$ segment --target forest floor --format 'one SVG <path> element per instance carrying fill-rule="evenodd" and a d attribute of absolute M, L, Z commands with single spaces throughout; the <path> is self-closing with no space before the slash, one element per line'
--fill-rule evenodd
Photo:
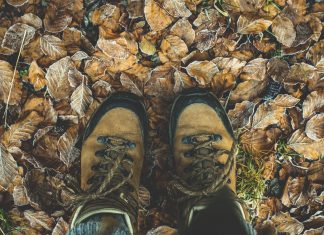
<path fill-rule="evenodd" d="M 195 87 L 207 88 L 217 96 L 226 109 L 239 142 L 237 161 L 237 194 L 248 206 L 253 224 L 259 234 L 293 234 L 316 235 L 323 234 L 324 226 L 323 204 L 324 200 L 324 38 L 323 34 L 324 16 L 324 2 L 320 0 L 143 0 L 136 1 L 79 0 L 0 0 L 0 229 L 0 234 L 50 234 L 57 235 L 66 233 L 73 209 L 63 206 L 79 193 L 80 159 L 81 139 L 84 128 L 92 113 L 109 94 L 118 91 L 129 91 L 143 97 L 149 119 L 149 140 L 140 193 L 140 234 L 176 234 L 177 221 L 174 211 L 175 200 L 167 191 L 172 172 L 168 165 L 168 123 L 170 107 L 176 95 L 183 90 Z"/>

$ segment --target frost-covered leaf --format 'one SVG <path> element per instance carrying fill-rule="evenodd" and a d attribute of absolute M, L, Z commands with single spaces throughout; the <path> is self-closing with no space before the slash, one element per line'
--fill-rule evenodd
<path fill-rule="evenodd" d="M 220 70 L 226 70 L 226 71 L 231 73 L 236 76 L 238 76 L 241 71 L 246 64 L 246 61 L 242 61 L 238 59 L 229 57 L 216 57 L 216 58 L 212 60 L 217 66 L 219 69 Z M 260 67 L 263 68 L 262 63 L 259 63 Z"/>
<path fill-rule="evenodd" d="M 306 55 L 306 58 L 312 61 L 314 66 L 315 65 L 324 57 L 324 39 L 323 39 L 313 45 L 308 51 Z"/>
<path fill-rule="evenodd" d="M 272 125 L 276 125 L 280 126 L 280 122 L 282 122 L 282 119 L 287 117 L 285 113 L 286 108 L 282 107 L 274 106 L 266 102 L 266 103 L 261 104 L 258 108 L 253 117 L 251 126 L 255 129 L 259 128 L 264 129 L 269 126 Z"/>
<path fill-rule="evenodd" d="M 68 78 L 68 73 L 70 69 L 74 67 L 70 57 L 64 57 L 50 66 L 47 71 L 46 76 L 48 92 L 55 100 L 59 100 L 67 98 L 71 94 L 72 90 L 72 88 L 69 83 Z"/>
<path fill-rule="evenodd" d="M 57 33 L 61 32 L 69 26 L 69 25 L 72 21 L 72 16 L 67 13 L 66 8 L 68 8 L 71 2 L 71 0 L 67 0 L 58 4 L 54 4 L 58 1 L 52 1 L 47 8 L 47 10 L 45 14 L 44 23 L 45 30 L 51 33 Z"/>
<path fill-rule="evenodd" d="M 124 87 L 131 92 L 139 96 L 142 96 L 143 94 L 142 92 L 136 84 L 132 80 L 129 76 L 124 73 L 122 73 L 120 77 L 120 81 L 123 87 Z"/>
<path fill-rule="evenodd" d="M 315 141 L 309 138 L 302 129 L 297 129 L 292 135 L 288 141 L 288 147 L 289 147 L 298 153 L 309 159 L 316 160 L 324 154 L 324 139 L 321 139 L 317 141 Z"/>
<path fill-rule="evenodd" d="M 25 188 L 23 185 L 19 185 L 14 187 L 13 194 L 14 204 L 17 206 L 21 206 L 28 205 L 29 203 L 26 193 Z"/>
<path fill-rule="evenodd" d="M 85 113 L 89 106 L 93 101 L 92 95 L 92 91 L 88 87 L 83 81 L 74 91 L 71 96 L 71 106 L 74 111 L 78 113 L 81 117 L 84 116 Z"/>
<path fill-rule="evenodd" d="M 7 101 L 9 105 L 16 105 L 20 102 L 22 91 L 22 85 L 19 79 L 18 73 L 16 72 L 14 77 L 14 73 L 13 68 L 8 62 L 0 60 L 0 81 L 1 79 L 0 88 L 0 100 L 7 104 Z"/>
<path fill-rule="evenodd" d="M 54 36 L 50 35 L 45 35 L 40 38 L 40 45 L 42 50 L 44 54 L 50 57 L 51 59 L 56 60 L 66 56 L 67 54 L 67 53 L 65 49 L 64 44 L 62 40 Z"/>
<path fill-rule="evenodd" d="M 62 217 L 60 217 L 55 226 L 52 232 L 52 235 L 63 235 L 67 233 L 69 229 L 69 224 L 66 222 L 65 221 Z"/>
<path fill-rule="evenodd" d="M 49 231 L 50 231 L 53 229 L 54 225 L 54 219 L 52 218 L 47 214 L 43 211 L 39 211 L 25 210 L 24 213 L 25 218 L 29 221 L 31 226 L 40 226 L 44 228 Z"/>
<path fill-rule="evenodd" d="M 191 14 L 190 10 L 187 8 L 184 0 L 166 0 L 164 1 L 163 2 L 163 7 L 166 11 L 166 12 L 172 16 L 177 18 L 180 17 L 189 17 Z"/>
<path fill-rule="evenodd" d="M 312 117 L 306 124 L 305 132 L 307 136 L 313 140 L 317 141 L 324 138 L 324 113 L 320 113 L 322 114 L 318 114 Z"/>
<path fill-rule="evenodd" d="M 267 67 L 266 67 L 268 60 L 266 59 L 261 58 L 257 58 L 248 62 L 243 69 L 240 75 L 240 78 L 245 81 L 247 80 L 251 80 L 251 79 L 259 81 L 265 80 L 266 76 Z"/>
<path fill-rule="evenodd" d="M 304 229 L 304 228 L 303 224 L 294 218 L 289 215 L 289 213 L 287 213 L 279 212 L 279 213 L 272 217 L 271 220 L 274 224 L 278 232 L 285 232 L 291 234 L 300 234 Z"/>
<path fill-rule="evenodd" d="M 290 95 L 284 94 L 279 94 L 275 99 L 270 101 L 271 104 L 274 105 L 282 107 L 291 108 L 295 106 L 299 103 L 300 99 L 294 97 Z"/>
<path fill-rule="evenodd" d="M 236 102 L 240 102 L 246 100 L 251 100 L 255 98 L 261 94 L 267 86 L 268 82 L 267 80 L 263 81 L 260 81 L 252 79 L 239 83 L 237 86 L 232 92 L 230 98 L 231 101 Z"/>
<path fill-rule="evenodd" d="M 34 13 L 28 13 L 24 14 L 21 18 L 22 23 L 32 26 L 36 29 L 38 29 L 42 28 L 42 21 L 38 16 L 33 14 Z"/>
<path fill-rule="evenodd" d="M 78 139 L 78 127 L 76 126 L 72 126 L 60 137 L 57 143 L 59 154 L 60 152 L 60 160 L 69 168 L 72 164 L 80 154 L 80 150 L 75 147 L 75 145 Z"/>
<path fill-rule="evenodd" d="M 16 162 L 10 153 L 6 150 L 2 144 L 0 144 L 0 186 L 6 190 L 11 182 L 12 182 L 18 173 L 18 167 Z"/>
<path fill-rule="evenodd" d="M 194 42 L 195 38 L 195 32 L 192 27 L 192 26 L 188 20 L 186 19 L 180 19 L 171 27 L 170 32 L 170 34 L 180 37 L 187 45 L 188 46 L 189 46 Z"/>
<path fill-rule="evenodd" d="M 206 85 L 210 83 L 212 81 L 211 80 L 219 70 L 215 63 L 214 63 L 211 61 L 195 61 L 191 63 L 186 67 L 187 72 L 191 77 L 195 78 L 198 83 L 202 85 Z"/>
<path fill-rule="evenodd" d="M 179 61 L 188 53 L 188 49 L 187 46 L 183 40 L 177 36 L 169 35 L 164 39 L 163 39 L 160 46 L 162 51 L 166 57 L 168 57 L 169 60 L 174 61 Z"/>
<path fill-rule="evenodd" d="M 267 29 L 272 23 L 273 22 L 265 19 L 262 19 L 264 18 L 253 20 L 255 19 L 250 19 L 246 17 L 241 15 L 242 16 L 239 16 L 237 23 L 237 32 L 241 34 L 254 34 L 261 33 Z"/>
<path fill-rule="evenodd" d="M 272 31 L 275 36 L 276 36 L 277 40 L 285 46 L 290 47 L 293 43 L 295 40 L 296 36 L 296 32 L 294 28 L 294 26 L 292 22 L 289 18 L 284 16 L 278 15 L 274 20 L 272 26 Z"/>
<path fill-rule="evenodd" d="M 148 231 L 147 235 L 177 235 L 178 233 L 179 232 L 175 229 L 168 226 L 162 225 L 164 226 L 160 226 L 154 229 L 152 229 L 149 231 Z"/>
<path fill-rule="evenodd" d="M 17 24 L 12 25 L 7 31 L 2 42 L 2 47 L 8 48 L 16 52 L 18 52 L 21 47 L 22 46 L 26 46 L 34 36 L 36 31 L 35 28 L 26 24 L 20 23 L 15 23 Z"/>
<path fill-rule="evenodd" d="M 150 26 L 150 27 L 153 31 L 157 31 L 165 29 L 166 27 L 172 23 L 172 17 L 168 14 L 166 10 L 161 7 L 156 1 L 152 0 L 145 0 L 145 3 L 144 12 L 146 20 Z"/>
<path fill-rule="evenodd" d="M 102 97 L 107 97 L 112 90 L 112 89 L 111 85 L 107 82 L 102 80 L 98 80 L 92 85 L 92 89 L 94 93 L 95 96 Z"/>
<path fill-rule="evenodd" d="M 303 103 L 303 117 L 306 118 L 310 117 L 313 114 L 318 111 L 323 110 L 324 104 L 324 91 L 314 91 L 308 95 Z"/>
<path fill-rule="evenodd" d="M 231 123 L 234 129 L 236 129 L 244 127 L 250 123 L 255 107 L 256 104 L 252 102 L 248 101 L 244 101 L 240 103 L 238 103 L 236 104 L 234 108 L 235 109 L 229 110 L 228 115 L 231 121 Z"/>
<path fill-rule="evenodd" d="M 12 6 L 16 7 L 20 7 L 27 3 L 29 1 L 27 0 L 6 0 L 7 3 Z"/>
<path fill-rule="evenodd" d="M 33 143 L 34 146 L 36 142 L 50 131 L 55 127 L 53 126 L 48 126 L 41 129 L 38 129 L 34 136 Z"/>

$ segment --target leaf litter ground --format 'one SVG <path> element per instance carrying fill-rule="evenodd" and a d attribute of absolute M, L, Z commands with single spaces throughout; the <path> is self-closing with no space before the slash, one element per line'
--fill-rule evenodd
<path fill-rule="evenodd" d="M 257 0 L 252 2 L 245 0 L 147 0 L 143 1 L 65 0 L 0 0 L 0 94 L 1 134 L 0 155 L 0 231 L 9 234 L 66 234 L 72 211 L 62 205 L 74 197 L 79 188 L 81 139 L 84 128 L 92 113 L 109 94 L 118 91 L 129 91 L 144 98 L 149 120 L 150 138 L 140 191 L 140 221 L 141 234 L 175 234 L 177 221 L 174 212 L 175 199 L 166 191 L 173 171 L 168 165 L 167 125 L 170 106 L 175 96 L 183 90 L 195 87 L 207 88 L 216 94 L 226 108 L 239 142 L 237 162 L 237 192 L 250 211 L 252 223 L 260 235 L 270 231 L 274 234 L 323 234 L 324 174 L 323 170 L 324 140 L 324 40 L 323 36 L 324 2 L 317 0 Z"/>

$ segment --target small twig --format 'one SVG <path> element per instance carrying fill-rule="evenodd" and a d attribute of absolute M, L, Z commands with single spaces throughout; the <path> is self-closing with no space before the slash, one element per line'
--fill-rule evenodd
<path fill-rule="evenodd" d="M 25 38 L 26 38 L 27 30 L 25 30 L 21 44 L 18 56 L 16 62 L 13 75 L 10 86 L 10 88 L 6 104 L 4 115 L 3 114 L 4 120 L 4 124 L 7 128 L 8 127 L 7 120 L 9 104 L 10 99 L 12 90 L 13 87 L 16 74 L 16 72 L 19 60 L 24 44 Z"/>
<path fill-rule="evenodd" d="M 1 228 L 0 226 L 0 232 L 4 235 L 6 235 L 2 229 Z"/>

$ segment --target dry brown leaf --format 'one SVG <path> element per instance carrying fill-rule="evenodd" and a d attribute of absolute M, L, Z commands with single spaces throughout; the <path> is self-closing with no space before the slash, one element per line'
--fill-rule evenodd
<path fill-rule="evenodd" d="M 121 15 L 120 9 L 117 7 L 113 5 L 109 4 L 105 4 L 95 9 L 92 14 L 91 19 L 92 23 L 95 25 L 101 25 L 106 29 L 117 30 L 119 26 L 119 19 Z"/>
<path fill-rule="evenodd" d="M 46 84 L 45 73 L 38 65 L 36 61 L 34 61 L 30 64 L 28 78 L 29 83 L 31 83 L 34 87 L 35 90 L 38 91 L 45 87 Z"/>
<path fill-rule="evenodd" d="M 214 92 L 215 91 L 218 95 L 222 95 L 225 92 L 232 89 L 235 85 L 236 81 L 236 77 L 231 73 L 229 73 L 223 70 L 223 71 L 216 73 L 215 75 L 212 79 L 211 86 Z"/>
<path fill-rule="evenodd" d="M 205 60 L 207 61 L 195 61 L 189 64 L 186 68 L 187 73 L 196 80 L 199 84 L 203 86 L 208 85 L 211 81 L 212 79 L 219 70 L 215 63 L 214 62 Z"/>
<path fill-rule="evenodd" d="M 21 16 L 21 19 L 22 23 L 29 25 L 35 28 L 36 29 L 41 29 L 42 27 L 42 21 L 38 16 L 33 14 L 34 13 L 28 13 Z"/>
<path fill-rule="evenodd" d="M 322 114 L 318 114 L 312 117 L 306 124 L 305 132 L 308 137 L 313 140 L 317 141 L 324 138 L 324 113 L 320 113 Z"/>
<path fill-rule="evenodd" d="M 197 42 L 196 48 L 201 52 L 207 51 L 215 46 L 216 40 L 216 34 L 214 31 L 210 31 L 206 29 L 204 29 L 196 33 L 195 42 Z"/>
<path fill-rule="evenodd" d="M 289 66 L 288 62 L 277 57 L 273 57 L 275 58 L 271 58 L 267 64 L 267 71 L 268 75 L 270 75 L 273 80 L 277 82 L 283 82 L 286 78 L 289 71 Z"/>
<path fill-rule="evenodd" d="M 1 44 L 0 42 L 0 44 L 0 54 L 5 55 L 10 55 L 14 53 L 14 51 L 10 49 L 2 47 Z M 7 28 L 1 27 L 0 28 L 0 41 L 1 43 L 3 40 L 3 38 L 7 30 Z"/>
<path fill-rule="evenodd" d="M 67 28 L 72 21 L 72 16 L 67 13 L 66 8 L 70 7 L 71 1 L 72 0 L 68 0 L 66 1 L 62 1 L 57 4 L 56 1 L 52 1 L 47 8 L 45 15 L 44 22 L 44 26 L 46 31 L 53 33 L 57 33 L 61 32 Z"/>
<path fill-rule="evenodd" d="M 175 229 L 165 225 L 161 226 L 160 226 L 147 232 L 147 235 L 177 235 L 178 233 L 179 232 Z"/>
<path fill-rule="evenodd" d="M 60 137 L 57 143 L 59 154 L 60 152 L 60 159 L 67 167 L 71 167 L 72 163 L 80 156 L 80 151 L 79 149 L 75 147 L 75 145 L 78 140 L 78 126 L 72 126 Z"/>
<path fill-rule="evenodd" d="M 297 63 L 290 67 L 291 68 L 285 80 L 283 81 L 288 82 L 301 82 L 306 84 L 310 90 L 313 90 L 317 83 L 319 79 L 319 75 L 314 66 L 304 63 Z"/>
<path fill-rule="evenodd" d="M 89 40 L 85 37 L 81 31 L 75 28 L 68 28 L 64 30 L 63 35 L 63 39 L 65 46 L 65 47 L 69 53 L 75 53 L 81 50 L 82 49 L 83 50 L 90 55 L 94 53 L 95 49 L 94 47 Z"/>
<path fill-rule="evenodd" d="M 44 228 L 49 231 L 50 231 L 53 229 L 54 225 L 54 219 L 50 217 L 43 211 L 39 211 L 26 210 L 24 213 L 25 218 L 29 221 L 31 226 L 40 226 Z"/>
<path fill-rule="evenodd" d="M 245 65 L 246 65 L 246 61 L 242 61 L 235 58 L 227 57 L 216 57 L 216 58 L 212 60 L 217 66 L 219 69 L 220 70 L 226 70 L 226 72 L 230 72 L 231 73 L 235 76 L 238 76 L 242 70 Z"/>
<path fill-rule="evenodd" d="M 131 92 L 137 95 L 138 96 L 143 96 L 143 91 L 142 93 L 143 87 L 144 86 L 138 86 L 137 83 L 132 80 L 129 76 L 124 73 L 122 73 L 120 77 L 120 81 L 123 87 L 124 87 Z M 138 83 L 141 83 L 139 80 Z"/>
<path fill-rule="evenodd" d="M 289 213 L 287 213 L 279 212 L 271 218 L 271 220 L 274 224 L 278 232 L 285 232 L 291 234 L 300 234 L 304 229 L 304 227 L 302 223 L 295 219 L 290 216 Z"/>
<path fill-rule="evenodd" d="M 189 17 L 191 14 L 190 10 L 187 8 L 184 0 L 164 0 L 162 5 L 168 14 L 176 18 Z"/>
<path fill-rule="evenodd" d="M 324 139 L 321 139 L 317 141 L 314 141 L 308 137 L 302 129 L 297 129 L 292 135 L 288 141 L 288 147 L 289 147 L 306 158 L 313 160 L 317 160 L 321 156 L 324 154 Z"/>
<path fill-rule="evenodd" d="M 305 230 L 303 234 L 304 235 L 322 235 L 324 232 L 324 226 L 322 226 L 322 227 L 314 229 Z"/>
<path fill-rule="evenodd" d="M 272 21 L 267 20 L 260 18 L 262 19 L 255 19 L 257 20 L 251 19 L 250 19 L 242 15 L 240 15 L 237 22 L 237 32 L 241 34 L 254 34 L 261 33 L 267 29 L 272 23 Z"/>
<path fill-rule="evenodd" d="M 314 91 L 307 96 L 303 104 L 303 118 L 307 118 L 309 117 L 316 112 L 321 111 L 323 111 L 322 110 L 324 106 L 324 92 L 322 91 Z"/>
<path fill-rule="evenodd" d="M 64 44 L 62 40 L 54 36 L 50 35 L 45 35 L 40 38 L 40 43 L 41 49 L 45 55 L 49 56 L 52 60 L 57 60 L 62 58 L 66 56 L 67 54 Z"/>
<path fill-rule="evenodd" d="M 69 224 L 66 222 L 65 221 L 62 217 L 60 217 L 55 226 L 53 230 L 51 235 L 63 235 L 67 233 L 69 229 Z"/>
<path fill-rule="evenodd" d="M 224 0 L 223 5 L 225 8 L 226 9 L 235 12 L 240 12 L 244 13 L 249 12 L 257 12 L 259 8 L 260 10 L 264 4 L 267 1 L 263 0 L 255 0 L 251 1 L 247 0 Z"/>
<path fill-rule="evenodd" d="M 275 50 L 276 48 L 276 43 L 274 42 L 269 38 L 264 37 L 262 38 L 253 40 L 253 44 L 257 50 L 264 53 L 268 53 Z"/>
<path fill-rule="evenodd" d="M 188 52 L 188 48 L 184 41 L 180 38 L 177 36 L 169 35 L 161 41 L 161 50 L 164 54 L 170 61 L 179 61 L 184 57 L 186 56 Z"/>
<path fill-rule="evenodd" d="M 296 177 L 289 181 L 288 188 L 288 193 L 290 200 L 294 206 L 300 207 L 301 206 L 305 206 L 308 202 L 309 198 L 307 194 L 307 188 L 305 187 L 307 182 L 306 181 L 306 177 Z"/>
<path fill-rule="evenodd" d="M 128 0 L 127 9 L 128 14 L 129 12 L 129 17 L 133 19 L 134 18 L 143 17 L 144 15 L 143 8 L 144 10 L 144 2 L 141 0 Z"/>
<path fill-rule="evenodd" d="M 103 98 L 108 96 L 112 90 L 111 85 L 107 82 L 102 80 L 98 80 L 92 85 L 92 89 L 94 93 L 95 96 Z"/>
<path fill-rule="evenodd" d="M 314 44 L 308 51 L 306 55 L 306 58 L 312 61 L 313 65 L 316 65 L 324 56 L 324 39 Z"/>
<path fill-rule="evenodd" d="M 239 83 L 238 85 L 231 93 L 230 100 L 233 102 L 241 102 L 245 100 L 252 100 L 257 97 L 263 92 L 266 87 L 268 83 L 268 80 L 260 81 L 252 79 Z"/>
<path fill-rule="evenodd" d="M 14 77 L 14 73 L 13 68 L 8 62 L 0 60 L 0 77 L 1 81 L 0 86 L 0 98 L 4 103 L 8 103 L 10 105 L 16 105 L 20 102 L 22 93 L 22 85 L 19 79 L 18 73 L 17 71 Z M 12 89 L 11 89 L 11 84 L 13 81 Z M 10 88 L 11 90 L 11 94 L 10 92 Z"/>
<path fill-rule="evenodd" d="M 71 106 L 74 111 L 78 113 L 80 117 L 84 116 L 86 111 L 93 101 L 92 94 L 92 92 L 85 83 L 83 80 L 82 82 L 73 92 L 70 99 L 71 99 Z"/>
<path fill-rule="evenodd" d="M 186 74 L 178 70 L 177 69 L 174 73 L 174 90 L 173 88 L 174 93 L 177 93 L 183 91 L 185 89 L 190 88 L 194 86 L 193 82 L 190 77 Z"/>
<path fill-rule="evenodd" d="M 285 46 L 290 47 L 293 43 L 295 40 L 296 36 L 296 32 L 294 28 L 294 26 L 292 22 L 289 18 L 284 16 L 278 15 L 274 20 L 272 26 L 272 31 L 275 36 L 276 36 L 277 40 Z"/>
<path fill-rule="evenodd" d="M 29 1 L 27 0 L 6 0 L 7 3 L 12 6 L 16 7 L 20 7 L 27 3 Z"/>
<path fill-rule="evenodd" d="M 195 38 L 195 32 L 192 27 L 192 26 L 188 20 L 186 19 L 180 19 L 171 27 L 170 32 L 170 34 L 180 37 L 187 45 L 188 46 L 189 46 L 194 42 Z"/>
<path fill-rule="evenodd" d="M 31 139 L 38 126 L 44 119 L 37 112 L 33 111 L 25 118 L 25 119 L 10 126 L 9 130 L 4 133 L 3 138 L 3 142 L 6 147 L 7 147 L 8 151 L 12 153 L 19 152 L 19 148 L 21 147 L 22 141 L 26 141 Z"/>
<path fill-rule="evenodd" d="M 212 8 L 210 8 L 210 9 L 202 11 L 199 14 L 193 23 L 193 26 L 203 29 L 203 28 L 209 31 L 210 30 L 215 29 L 214 27 L 218 22 L 219 14 L 216 9 Z"/>
<path fill-rule="evenodd" d="M 21 46 L 26 46 L 34 36 L 36 31 L 35 28 L 32 27 L 26 24 L 18 23 L 16 23 L 9 28 L 5 34 L 2 43 L 2 47 L 8 48 L 16 52 L 18 52 Z M 26 36 L 25 34 L 26 31 Z"/>
<path fill-rule="evenodd" d="M 247 125 L 251 122 L 252 116 L 253 112 L 254 114 L 255 106 L 256 104 L 252 102 L 248 101 L 244 101 L 240 103 L 237 103 L 234 108 L 235 109 L 229 110 L 228 115 L 231 121 L 232 127 L 233 125 L 234 130 L 245 127 Z"/>
<path fill-rule="evenodd" d="M 306 13 L 306 0 L 288 0 L 287 2 L 290 7 L 298 14 L 301 15 L 305 15 Z"/>
<path fill-rule="evenodd" d="M 261 104 L 256 111 L 253 117 L 251 125 L 252 129 L 259 129 L 257 128 L 264 129 L 270 125 L 274 125 L 281 126 L 282 119 L 286 119 L 287 117 L 286 113 L 284 112 L 286 111 L 285 107 L 276 106 L 272 105 L 267 102 Z"/>
<path fill-rule="evenodd" d="M 270 101 L 270 104 L 273 105 L 281 107 L 290 108 L 294 107 L 295 106 L 299 103 L 300 99 L 294 97 L 290 95 L 284 94 L 280 94 L 276 96 L 275 99 Z"/>
<path fill-rule="evenodd" d="M 172 23 L 172 18 L 167 12 L 167 11 L 162 8 L 158 3 L 153 0 L 145 0 L 144 12 L 146 20 L 153 31 L 157 31 L 165 29 L 168 26 Z"/>
<path fill-rule="evenodd" d="M 267 67 L 268 59 L 258 58 L 253 60 L 252 60 L 246 64 L 242 71 L 240 75 L 240 78 L 244 81 L 251 80 L 251 79 L 259 81 L 261 81 L 265 80 L 266 76 Z"/>
<path fill-rule="evenodd" d="M 65 57 L 52 64 L 48 69 L 46 74 L 47 86 L 49 94 L 56 100 L 60 100 L 69 97 L 72 91 L 72 88 L 68 80 L 68 73 L 71 68 L 73 68 L 73 62 L 72 62 L 70 57 Z"/>
<path fill-rule="evenodd" d="M 40 129 L 38 129 L 34 136 L 33 143 L 34 146 L 35 144 L 35 143 L 50 131 L 55 127 L 53 126 L 47 126 L 47 127 Z"/>
<path fill-rule="evenodd" d="M 268 130 L 256 129 L 255 129 L 251 131 L 247 131 L 243 133 L 240 137 L 240 142 L 242 145 L 244 150 L 254 155 L 255 156 L 261 157 L 268 154 L 272 151 L 273 151 L 274 145 L 278 139 L 281 133 L 281 131 L 277 128 L 272 128 Z"/>
<path fill-rule="evenodd" d="M 4 147 L 0 142 L 0 187 L 5 189 L 6 190 L 11 182 L 12 182 L 18 173 L 18 167 L 16 162 L 10 153 Z"/>
<path fill-rule="evenodd" d="M 24 206 L 29 204 L 29 202 L 26 194 L 25 187 L 22 185 L 17 185 L 19 186 L 15 186 L 13 192 L 14 205 L 19 206 Z"/>
<path fill-rule="evenodd" d="M 85 83 L 85 85 L 88 85 L 88 81 L 87 77 L 80 72 L 80 71 L 75 68 L 73 68 L 69 70 L 68 75 L 68 79 L 71 87 L 75 88 L 81 84 L 81 83 Z"/>

